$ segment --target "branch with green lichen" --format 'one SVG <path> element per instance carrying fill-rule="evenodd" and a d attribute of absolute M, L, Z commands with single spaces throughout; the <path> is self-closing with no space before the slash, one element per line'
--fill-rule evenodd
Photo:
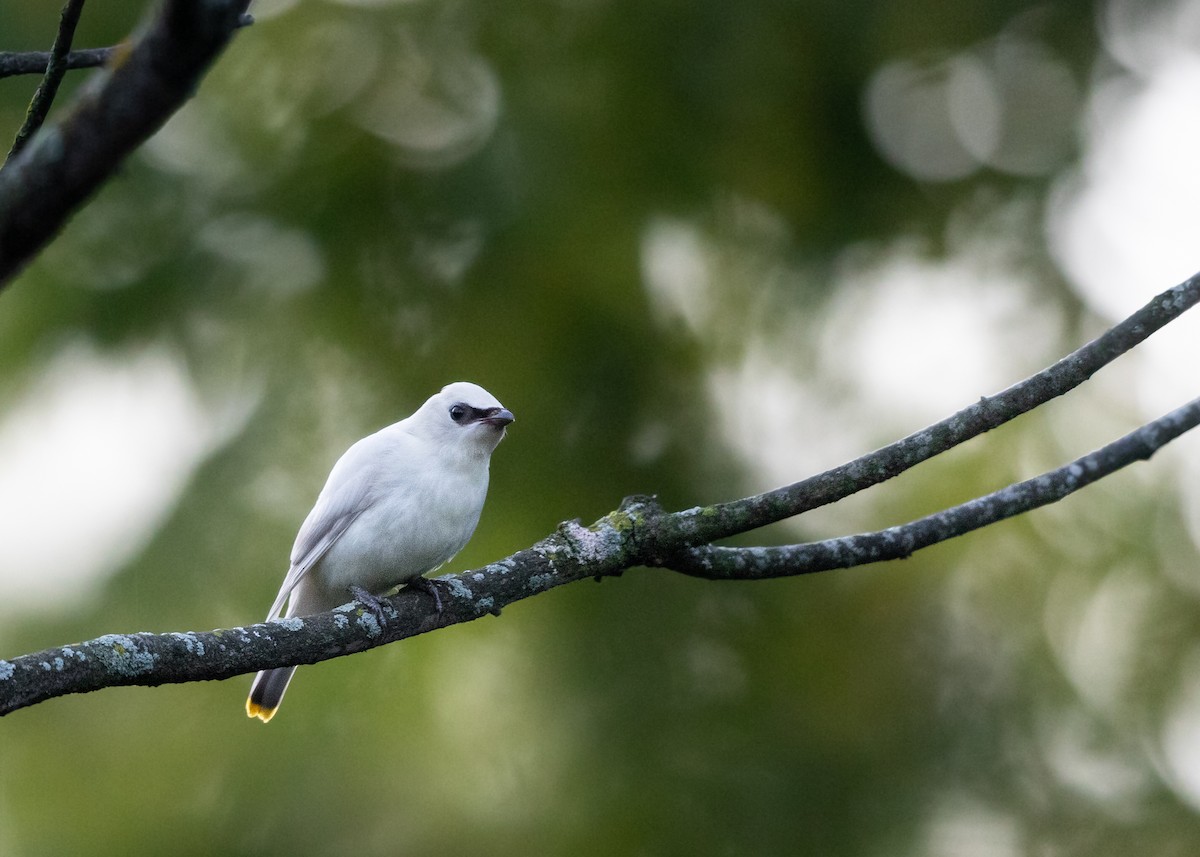
<path fill-rule="evenodd" d="M 499 614 L 503 607 L 553 588 L 584 579 L 617 576 L 636 566 L 658 567 L 712 580 L 755 580 L 829 570 L 906 557 L 923 548 L 1056 501 L 1152 454 L 1200 422 L 1200 398 L 1065 466 L 941 512 L 885 530 L 805 544 L 765 547 L 721 547 L 713 543 L 836 501 L 881 482 L 1066 393 L 1200 301 L 1200 274 L 1156 297 L 1132 316 L 1050 367 L 923 430 L 841 466 L 777 490 L 740 500 L 674 512 L 664 511 L 652 497 L 629 497 L 617 509 L 589 526 L 568 521 L 539 543 L 483 568 L 438 578 L 442 604 L 440 614 L 425 591 L 406 589 L 384 600 L 379 615 L 355 601 L 321 614 L 208 632 L 109 634 L 93 640 L 0 661 L 0 716 L 55 697 L 113 687 L 223 679 L 274 667 L 315 663 L 365 650 L 455 624 Z"/>

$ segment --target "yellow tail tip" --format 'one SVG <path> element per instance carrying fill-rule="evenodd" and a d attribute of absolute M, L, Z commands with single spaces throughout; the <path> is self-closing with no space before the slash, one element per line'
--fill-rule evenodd
<path fill-rule="evenodd" d="M 246 712 L 248 717 L 253 718 L 257 718 L 266 723 L 270 721 L 277 711 L 277 708 L 268 708 L 252 701 L 249 697 L 246 702 Z"/>

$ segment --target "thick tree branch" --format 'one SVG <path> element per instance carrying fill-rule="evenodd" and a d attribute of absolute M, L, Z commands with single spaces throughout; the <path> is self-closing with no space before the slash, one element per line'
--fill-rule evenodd
<path fill-rule="evenodd" d="M 425 594 L 405 591 L 388 600 L 382 622 L 356 602 L 321 615 L 209 632 L 111 635 L 0 662 L 0 716 L 54 697 L 112 686 L 175 683 L 226 678 L 271 667 L 312 663 L 364 650 L 457 623 L 471 621 L 550 588 L 590 577 L 600 579 L 639 565 L 660 566 L 715 579 L 756 579 L 838 568 L 911 555 L 915 550 L 1057 500 L 1153 452 L 1200 422 L 1199 399 L 1062 468 L 901 527 L 805 545 L 748 549 L 711 547 L 713 539 L 744 532 L 846 496 L 883 480 L 1067 391 L 1200 300 L 1200 274 L 1159 297 L 1107 333 L 1042 372 L 931 427 L 848 464 L 783 489 L 743 500 L 666 514 L 652 498 L 632 498 L 587 528 L 570 521 L 538 544 L 477 570 L 444 578 L 443 612 L 438 615 Z"/>
<path fill-rule="evenodd" d="M 190 97 L 202 76 L 241 23 L 249 0 L 165 0 L 159 12 L 134 38 L 127 52 L 119 52 L 112 65 L 90 79 L 69 111 L 56 122 L 43 127 L 0 171 L 0 286 L 10 280 L 58 231 L 72 213 L 117 169 L 126 156 L 159 128 Z"/>
<path fill-rule="evenodd" d="M 68 0 L 61 11 L 59 27 L 46 64 L 42 81 L 36 90 L 24 121 L 15 138 L 6 159 L 11 160 L 27 143 L 30 138 L 43 124 L 55 97 L 62 79 L 68 69 L 66 62 L 85 0 Z"/>
<path fill-rule="evenodd" d="M 495 614 L 504 606 L 563 584 L 591 577 L 614 575 L 639 563 L 631 536 L 634 520 L 647 520 L 658 508 L 643 501 L 631 501 L 588 528 L 569 522 L 538 544 L 480 569 L 442 578 L 442 614 L 438 616 L 428 594 L 406 590 L 385 601 L 383 624 L 367 608 L 353 602 L 331 611 L 302 619 L 289 619 L 211 632 L 109 634 L 93 640 L 0 661 L 0 716 L 61 695 L 93 691 L 108 686 L 146 686 L 226 678 L 286 664 L 309 664 L 365 650 L 444 627 Z"/>

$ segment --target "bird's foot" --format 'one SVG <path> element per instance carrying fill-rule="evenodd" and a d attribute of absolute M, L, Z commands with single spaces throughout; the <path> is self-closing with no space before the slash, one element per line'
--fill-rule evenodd
<path fill-rule="evenodd" d="M 428 579 L 424 577 L 415 577 L 407 583 L 407 587 L 416 589 L 424 592 L 432 597 L 434 601 L 437 616 L 441 617 L 443 610 L 443 605 L 437 581 Z"/>
<path fill-rule="evenodd" d="M 353 585 L 347 588 L 351 595 L 359 602 L 364 605 L 367 609 L 381 625 L 385 623 L 385 604 L 384 600 L 372 594 L 361 587 Z"/>

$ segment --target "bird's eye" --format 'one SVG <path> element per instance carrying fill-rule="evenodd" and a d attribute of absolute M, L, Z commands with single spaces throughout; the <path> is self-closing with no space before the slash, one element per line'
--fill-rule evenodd
<path fill-rule="evenodd" d="M 463 405 L 459 404 L 456 404 L 450 407 L 449 413 L 451 418 L 454 422 L 459 423 L 465 418 L 467 411 Z"/>

